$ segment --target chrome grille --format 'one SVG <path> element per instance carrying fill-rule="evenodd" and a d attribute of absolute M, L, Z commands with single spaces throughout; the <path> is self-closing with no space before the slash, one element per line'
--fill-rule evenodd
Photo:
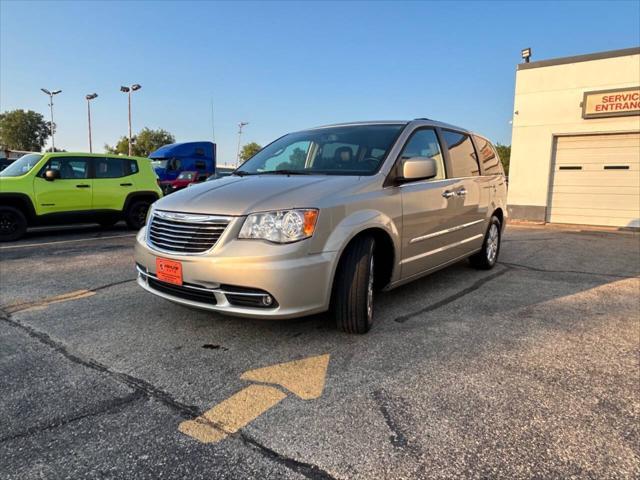
<path fill-rule="evenodd" d="M 174 212 L 154 211 L 148 227 L 147 238 L 149 245 L 159 250 L 174 253 L 194 254 L 206 252 L 214 246 L 229 224 L 230 218 L 218 216 L 180 213 Z"/>

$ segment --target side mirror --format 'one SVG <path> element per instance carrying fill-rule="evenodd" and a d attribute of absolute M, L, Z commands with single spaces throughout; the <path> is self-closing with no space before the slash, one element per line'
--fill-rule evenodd
<path fill-rule="evenodd" d="M 402 167 L 402 181 L 409 181 L 433 178 L 437 175 L 437 166 L 435 160 L 430 157 L 413 157 L 404 160 Z"/>
<path fill-rule="evenodd" d="M 45 171 L 44 178 L 49 181 L 52 181 L 60 178 L 60 174 L 59 170 L 51 169 L 49 169 Z"/>

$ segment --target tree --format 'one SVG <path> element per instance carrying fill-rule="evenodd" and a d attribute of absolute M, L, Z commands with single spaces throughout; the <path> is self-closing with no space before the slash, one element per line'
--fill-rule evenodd
<path fill-rule="evenodd" d="M 244 162 L 250 158 L 263 148 L 260 145 L 254 142 L 246 144 L 242 147 L 240 155 L 240 159 Z"/>
<path fill-rule="evenodd" d="M 497 152 L 500 157 L 506 175 L 510 174 L 509 173 L 509 169 L 511 149 L 511 145 L 504 145 L 497 143 L 496 148 Z"/>
<path fill-rule="evenodd" d="M 41 114 L 31 110 L 26 111 L 18 109 L 0 114 L 0 143 L 6 148 L 14 150 L 33 151 L 41 151 L 51 134 L 51 123 L 45 120 Z"/>
<path fill-rule="evenodd" d="M 148 157 L 150 153 L 167 144 L 175 143 L 175 137 L 170 133 L 163 129 L 154 130 L 145 127 L 137 134 L 132 137 L 132 155 L 142 157 Z M 108 153 L 117 154 L 122 154 L 127 155 L 129 150 L 128 146 L 129 144 L 127 136 L 122 136 L 114 146 L 105 145 L 105 149 Z"/>

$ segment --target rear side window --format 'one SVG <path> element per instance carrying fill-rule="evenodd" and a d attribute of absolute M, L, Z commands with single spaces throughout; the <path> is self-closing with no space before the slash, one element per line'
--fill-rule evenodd
<path fill-rule="evenodd" d="M 481 137 L 474 136 L 474 139 L 478 148 L 480 160 L 483 170 L 483 175 L 504 175 L 504 171 L 502 167 L 500 159 L 493 145 L 487 140 Z"/>
<path fill-rule="evenodd" d="M 130 174 L 133 174 L 138 173 L 139 170 L 137 162 L 134 160 L 129 160 L 129 170 Z"/>
<path fill-rule="evenodd" d="M 445 179 L 445 172 L 443 158 L 438 140 L 434 129 L 421 129 L 413 133 L 413 134 L 405 146 L 401 155 L 402 160 L 414 157 L 429 157 L 436 161 L 437 168 L 437 173 L 433 180 Z"/>
<path fill-rule="evenodd" d="M 451 167 L 450 178 L 455 178 L 475 176 L 479 175 L 479 168 L 474 147 L 469 135 L 448 130 L 442 130 L 444 141 L 448 145 Z"/>
<path fill-rule="evenodd" d="M 126 160 L 118 158 L 95 158 L 95 178 L 117 178 L 126 176 L 125 165 Z"/>

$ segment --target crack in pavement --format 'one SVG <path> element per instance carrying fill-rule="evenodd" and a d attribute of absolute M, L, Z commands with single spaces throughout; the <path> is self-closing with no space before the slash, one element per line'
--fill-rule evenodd
<path fill-rule="evenodd" d="M 141 379 L 122 372 L 118 372 L 91 358 L 80 354 L 71 352 L 64 344 L 53 339 L 47 334 L 12 318 L 8 312 L 0 308 L 0 320 L 14 327 L 22 330 L 30 337 L 48 346 L 72 362 L 107 375 L 113 379 L 128 386 L 134 390 L 138 396 L 155 399 L 185 419 L 193 419 L 201 417 L 202 413 L 198 407 L 182 403 L 175 399 L 168 393 Z M 236 435 L 229 435 L 241 439 L 244 444 L 250 446 L 265 458 L 275 462 L 312 480 L 335 480 L 337 479 L 316 465 L 299 461 L 281 454 L 258 442 L 240 430 Z M 118 406 L 111 404 L 111 408 L 122 407 L 133 402 L 133 398 L 128 401 L 123 401 L 129 397 L 124 397 Z M 211 427 L 226 432 L 218 425 L 212 422 L 205 422 Z M 34 431 L 28 434 L 38 433 L 39 429 L 33 426 Z M 50 428 L 54 428 L 62 425 L 51 425 Z M 93 412 L 94 415 L 102 412 Z"/>
<path fill-rule="evenodd" d="M 485 284 L 503 275 L 511 270 L 511 266 L 506 266 L 503 270 L 498 271 L 484 277 L 476 281 L 472 285 L 428 306 L 410 313 L 396 317 L 393 321 L 400 323 L 404 323 L 414 317 L 438 309 L 459 299 L 481 288 Z"/>
<path fill-rule="evenodd" d="M 262 444 L 242 431 L 239 431 L 239 437 L 245 445 L 249 445 L 263 456 L 276 462 L 295 472 L 300 474 L 311 480 L 337 480 L 337 478 L 316 465 L 299 461 L 289 457 L 284 456 L 277 452 Z"/>
<path fill-rule="evenodd" d="M 377 404 L 386 424 L 391 432 L 390 441 L 394 447 L 402 449 L 408 446 L 407 440 L 404 434 L 400 430 L 399 426 L 392 416 L 389 410 L 389 402 L 384 391 L 382 390 L 376 390 L 372 392 L 374 400 Z"/>
<path fill-rule="evenodd" d="M 630 275 L 624 275 L 608 273 L 603 273 L 583 271 L 567 270 L 554 270 L 544 269 L 522 264 L 507 262 L 497 262 L 500 264 L 509 267 L 518 268 L 537 272 L 550 273 L 564 273 L 577 274 L 597 276 L 601 276 L 619 278 L 624 278 L 628 279 L 633 278 L 638 278 L 638 276 Z"/>
<path fill-rule="evenodd" d="M 0 438 L 0 443 L 26 437 L 38 433 L 43 432 L 68 425 L 75 422 L 91 417 L 107 413 L 111 413 L 121 411 L 122 407 L 138 400 L 147 397 L 140 391 L 136 390 L 132 394 L 103 402 L 96 408 L 94 408 L 89 411 L 69 417 L 57 417 L 48 423 L 33 426 L 22 432 Z"/>
<path fill-rule="evenodd" d="M 49 335 L 30 326 L 13 319 L 7 313 L 0 310 L 0 319 L 8 324 L 24 331 L 31 337 L 48 346 L 69 360 L 75 363 L 107 375 L 119 382 L 125 384 L 131 388 L 159 401 L 184 417 L 188 418 L 199 414 L 199 410 L 197 407 L 184 404 L 176 400 L 168 393 L 143 380 L 125 373 L 116 371 L 111 369 L 105 365 L 89 357 L 69 351 L 64 344 L 53 339 Z"/>
<path fill-rule="evenodd" d="M 44 299 L 27 302 L 18 303 L 0 306 L 7 314 L 12 314 L 34 308 L 45 307 L 52 304 L 75 300 L 92 296 L 99 291 L 118 285 L 135 281 L 137 279 L 133 278 L 114 282 L 89 289 L 85 289 L 45 298 Z"/>

